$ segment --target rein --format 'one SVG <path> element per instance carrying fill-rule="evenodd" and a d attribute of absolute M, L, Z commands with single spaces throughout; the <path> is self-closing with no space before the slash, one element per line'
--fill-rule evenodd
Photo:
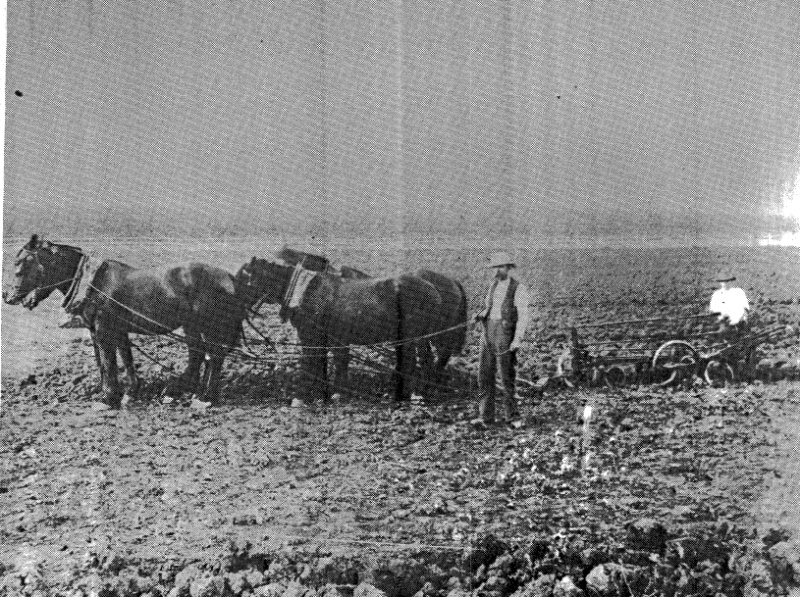
<path fill-rule="evenodd" d="M 37 287 L 33 290 L 35 291 L 39 291 L 46 290 L 52 288 L 54 288 L 66 282 L 72 281 L 76 278 L 72 277 L 74 278 L 68 278 L 52 284 L 45 286 Z"/>

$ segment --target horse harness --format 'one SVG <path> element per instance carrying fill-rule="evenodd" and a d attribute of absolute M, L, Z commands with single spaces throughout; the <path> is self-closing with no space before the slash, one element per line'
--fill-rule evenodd
<path fill-rule="evenodd" d="M 295 267 L 284 295 L 280 310 L 280 317 L 284 322 L 288 319 L 292 311 L 300 306 L 306 291 L 313 279 L 317 276 L 317 272 L 303 268 L 302 262 L 295 266 Z"/>
<path fill-rule="evenodd" d="M 80 300 L 77 300 L 79 296 L 86 293 L 81 293 L 82 288 L 89 282 L 83 283 L 91 277 L 86 275 L 87 270 L 88 272 L 90 259 L 88 255 L 82 253 L 71 284 L 65 295 L 62 303 L 62 307 L 65 311 L 70 312 Z"/>

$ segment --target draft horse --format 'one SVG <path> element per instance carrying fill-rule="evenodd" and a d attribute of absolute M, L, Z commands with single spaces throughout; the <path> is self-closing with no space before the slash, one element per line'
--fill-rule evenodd
<path fill-rule="evenodd" d="M 431 306 L 439 307 L 440 295 L 432 284 L 414 276 L 402 275 L 395 278 L 350 279 L 324 272 L 315 273 L 298 297 L 293 292 L 295 277 L 301 268 L 284 263 L 254 257 L 236 273 L 237 285 L 259 295 L 261 301 L 290 307 L 283 310 L 296 330 L 302 347 L 301 362 L 304 394 L 315 400 L 326 400 L 330 393 L 327 371 L 328 352 L 333 353 L 335 373 L 333 385 L 337 388 L 347 387 L 347 374 L 350 357 L 349 346 L 393 343 L 395 348 L 395 400 L 409 399 L 416 379 L 416 356 L 420 359 L 421 377 L 419 381 L 424 387 L 430 374 L 432 360 L 428 342 L 413 340 L 431 333 Z M 290 306 L 294 297 L 297 302 L 295 306 Z"/>
<path fill-rule="evenodd" d="M 430 343 L 436 352 L 435 372 L 437 376 L 442 375 L 451 357 L 460 353 L 466 344 L 467 322 L 467 296 L 461 283 L 440 273 L 425 269 L 418 269 L 413 275 L 433 285 L 439 293 L 440 302 L 429 305 L 427 316 L 432 332 L 437 335 L 430 337 Z M 276 254 L 277 258 L 293 265 L 299 265 L 309 270 L 337 274 L 344 278 L 358 279 L 371 278 L 369 274 L 351 267 L 342 265 L 337 271 L 326 257 L 297 250 L 284 245 Z"/>
<path fill-rule="evenodd" d="M 91 334 L 101 374 L 101 400 L 114 407 L 119 406 L 122 394 L 117 375 L 117 351 L 121 356 L 132 394 L 137 392 L 139 384 L 134 365 L 129 334 L 161 335 L 169 334 L 182 327 L 189 350 L 188 366 L 173 388 L 180 391 L 198 391 L 201 366 L 205 361 L 202 389 L 203 398 L 215 403 L 219 395 L 219 381 L 224 358 L 240 337 L 246 310 L 255 300 L 247 292 L 237 293 L 234 277 L 227 271 L 201 263 L 151 269 L 138 269 L 115 260 L 106 260 L 101 263 L 90 280 L 84 297 L 76 303 L 75 311 L 81 315 Z M 32 310 L 58 288 L 65 296 L 65 305 L 74 298 L 81 281 L 87 256 L 80 248 L 39 239 L 34 234 L 17 254 L 14 282 L 10 293 L 2 293 L 6 304 L 20 304 Z"/>

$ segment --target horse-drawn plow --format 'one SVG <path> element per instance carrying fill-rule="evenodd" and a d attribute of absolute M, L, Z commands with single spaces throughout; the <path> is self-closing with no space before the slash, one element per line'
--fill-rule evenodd
<path fill-rule="evenodd" d="M 559 360 L 557 377 L 569 385 L 620 387 L 626 385 L 649 385 L 670 386 L 700 380 L 712 386 L 752 379 L 756 372 L 755 352 L 761 344 L 776 342 L 795 334 L 793 326 L 774 321 L 762 327 L 756 319 L 745 331 L 733 333 L 712 314 L 690 315 L 626 320 L 574 325 L 569 329 L 569 346 Z"/>

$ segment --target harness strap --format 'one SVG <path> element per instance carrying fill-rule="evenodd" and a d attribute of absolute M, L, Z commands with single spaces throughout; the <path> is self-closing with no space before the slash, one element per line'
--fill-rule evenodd
<path fill-rule="evenodd" d="M 62 308 L 68 313 L 75 304 L 80 293 L 79 291 L 89 265 L 89 256 L 83 253 L 76 269 L 76 271 L 69 288 L 65 295 L 62 304 Z"/>
<path fill-rule="evenodd" d="M 297 264 L 294 269 L 288 285 L 281 305 L 282 309 L 288 308 L 291 301 L 298 281 L 300 276 L 303 269 L 302 264 Z"/>
<path fill-rule="evenodd" d="M 317 272 L 304 269 L 301 263 L 296 265 L 286 289 L 281 305 L 279 314 L 283 322 L 287 320 L 291 311 L 300 306 L 301 302 L 306 290 L 311 282 L 316 277 Z"/>

